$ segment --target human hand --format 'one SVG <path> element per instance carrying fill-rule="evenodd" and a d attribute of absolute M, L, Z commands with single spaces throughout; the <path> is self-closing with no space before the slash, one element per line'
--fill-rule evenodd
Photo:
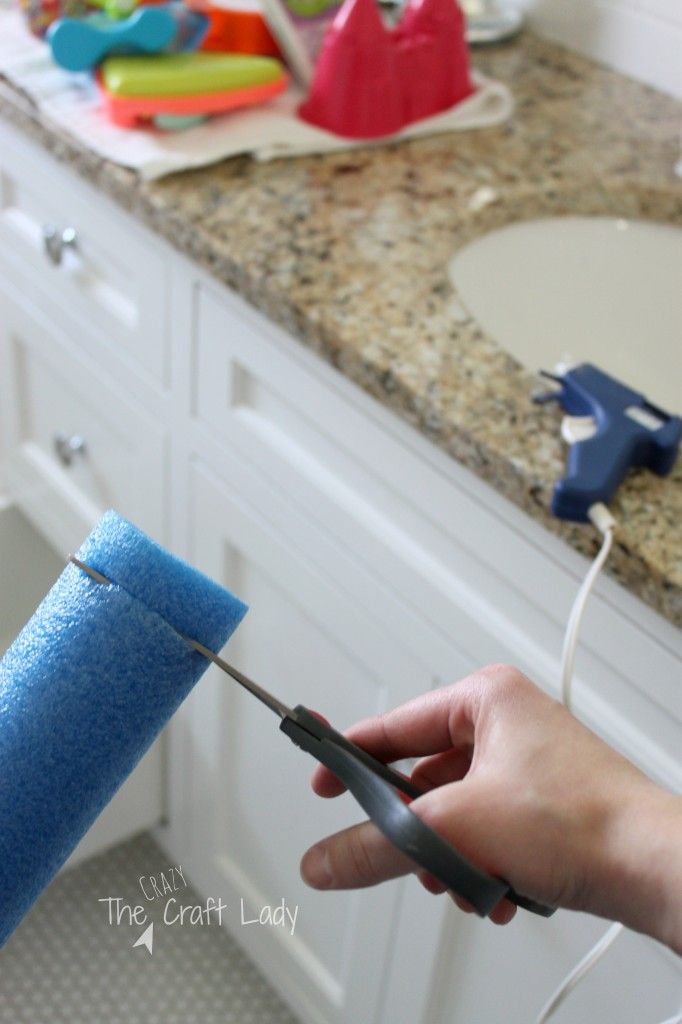
<path fill-rule="evenodd" d="M 669 852 L 678 851 L 677 874 L 673 868 L 673 900 L 678 912 L 682 903 L 682 870 L 679 853 L 682 836 L 682 800 L 662 790 L 515 669 L 495 664 L 450 686 L 422 695 L 391 711 L 357 723 L 343 735 L 386 764 L 406 757 L 420 756 L 410 778 L 426 792 L 410 804 L 411 810 L 484 871 L 506 879 L 517 892 L 540 902 L 613 917 L 674 944 L 682 940 L 673 921 L 676 909 L 670 906 L 670 878 L 661 890 L 661 877 Z M 352 888 L 368 886 L 415 870 L 425 888 L 437 894 L 445 887 L 394 847 L 370 821 L 336 833 L 307 851 L 301 862 L 302 879 L 317 888 Z M 333 797 L 344 791 L 342 783 L 321 764 L 313 773 L 312 786 L 320 796 Z M 509 922 L 517 907 L 502 899 L 489 916 L 498 924 Z M 658 830 L 662 852 L 652 860 L 651 829 Z M 455 896 L 462 909 L 471 909 Z"/>

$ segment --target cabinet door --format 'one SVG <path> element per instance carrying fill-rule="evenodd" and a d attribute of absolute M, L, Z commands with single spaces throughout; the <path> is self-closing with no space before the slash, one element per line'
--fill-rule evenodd
<path fill-rule="evenodd" d="M 0 424 L 9 498 L 56 550 L 45 565 L 44 545 L 30 544 L 30 530 L 20 517 L 0 516 L 3 537 L 0 546 L 0 578 L 7 579 L 21 572 L 44 581 L 70 550 L 75 552 L 105 508 L 112 506 L 164 542 L 164 431 L 120 390 L 112 388 L 106 377 L 85 367 L 67 348 L 61 328 L 28 311 L 0 287 Z M 163 740 L 156 741 L 71 855 L 72 864 L 159 822 L 163 809 Z M 84 449 L 71 452 L 55 443 L 80 436 Z M 20 626 L 32 615 L 35 604 L 22 608 Z M 0 636 L 6 624 L 0 621 Z"/>
<path fill-rule="evenodd" d="M 418 885 L 414 877 L 359 891 L 315 893 L 300 881 L 299 860 L 305 849 L 317 839 L 366 817 L 349 795 L 328 802 L 314 795 L 308 782 L 315 763 L 278 732 L 278 718 L 218 670 L 210 670 L 173 727 L 170 848 L 186 862 L 190 875 L 207 894 L 224 897 L 229 907 L 225 923 L 306 1022 L 370 1022 L 378 1018 L 384 977 L 393 945 L 393 927 L 405 886 Z M 370 607 L 382 604 L 382 588 L 350 565 L 319 528 L 297 513 L 284 496 L 234 458 L 224 454 L 221 479 L 200 459 L 193 459 L 190 471 L 189 559 L 248 601 L 251 610 L 229 645 L 225 657 L 290 705 L 302 703 L 327 715 L 338 728 L 409 698 L 432 684 L 428 669 L 410 650 L 409 631 L 389 633 Z M 289 908 L 300 908 L 295 930 L 242 924 L 241 907 L 248 919 L 284 898 Z M 453 652 L 453 674 L 466 668 Z"/>
<path fill-rule="evenodd" d="M 530 1024 L 561 981 L 605 933 L 609 922 L 586 915 L 560 911 L 550 921 L 520 912 L 506 928 L 496 928 L 486 921 L 451 919 L 445 933 L 437 963 L 431 997 L 422 1015 L 410 1024 L 501 1024 Z M 673 1017 L 682 1008 L 682 966 L 678 957 L 655 941 L 628 931 L 622 933 L 603 959 L 569 996 L 556 1015 L 556 1024 L 596 1024 L 601 1021 L 622 1024 L 658 1024 Z"/>
<path fill-rule="evenodd" d="M 164 428 L 121 389 L 112 385 L 107 375 L 80 360 L 68 342 L 71 326 L 65 318 L 48 320 L 36 311 L 29 310 L 0 287 L 0 355 L 2 400 L 0 407 L 8 489 L 12 498 L 62 555 L 76 549 L 104 510 L 113 507 L 163 543 L 166 538 L 166 442 Z"/>
<path fill-rule="evenodd" d="M 574 597 L 589 563 L 427 441 L 243 303 L 204 285 L 197 290 L 194 317 L 185 330 L 193 331 L 191 348 L 183 335 L 191 413 L 208 438 L 221 437 L 339 540 L 433 626 L 428 642 L 429 665 L 437 660 L 443 679 L 453 678 L 449 650 L 439 659 L 436 632 L 446 637 L 478 663 L 510 660 L 549 692 L 556 695 L 564 628 Z M 678 731 L 682 725 L 680 641 L 675 628 L 605 577 L 601 577 L 586 610 L 576 662 L 576 709 L 585 722 L 666 785 L 682 789 Z M 395 612 L 385 604 L 388 628 Z"/>

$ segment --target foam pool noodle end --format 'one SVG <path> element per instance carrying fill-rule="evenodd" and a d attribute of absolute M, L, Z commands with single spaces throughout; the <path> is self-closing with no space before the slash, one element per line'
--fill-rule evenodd
<path fill-rule="evenodd" d="M 98 583 L 70 562 L 0 662 L 0 941 L 2 945 L 210 664 L 178 635 L 190 637 L 219 652 L 248 610 L 237 597 L 165 550 L 114 511 L 105 513 L 76 556 L 114 582 L 109 586 Z"/>

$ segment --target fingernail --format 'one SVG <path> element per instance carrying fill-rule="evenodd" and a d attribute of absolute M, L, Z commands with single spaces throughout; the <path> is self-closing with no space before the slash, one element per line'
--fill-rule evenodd
<path fill-rule="evenodd" d="M 332 879 L 326 847 L 319 845 L 310 849 L 304 857 L 301 867 L 302 878 L 305 882 L 315 888 L 326 888 L 331 885 Z"/>

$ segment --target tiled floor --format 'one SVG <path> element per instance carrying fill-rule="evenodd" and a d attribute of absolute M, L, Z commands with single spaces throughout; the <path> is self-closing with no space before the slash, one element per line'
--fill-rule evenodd
<path fill-rule="evenodd" d="M 144 903 L 139 886 L 139 876 L 159 876 L 169 859 L 148 835 L 141 835 L 62 874 L 53 882 L 0 952 L 0 1024 L 298 1024 L 294 1017 L 231 938 L 215 924 L 166 927 L 161 923 L 165 899 L 146 904 L 150 922 L 155 921 L 152 956 L 144 946 L 132 947 L 146 925 L 108 924 L 108 905 L 98 901 L 114 895 L 132 905 Z M 204 901 L 189 887 L 175 894 L 183 905 L 199 905 Z"/>

